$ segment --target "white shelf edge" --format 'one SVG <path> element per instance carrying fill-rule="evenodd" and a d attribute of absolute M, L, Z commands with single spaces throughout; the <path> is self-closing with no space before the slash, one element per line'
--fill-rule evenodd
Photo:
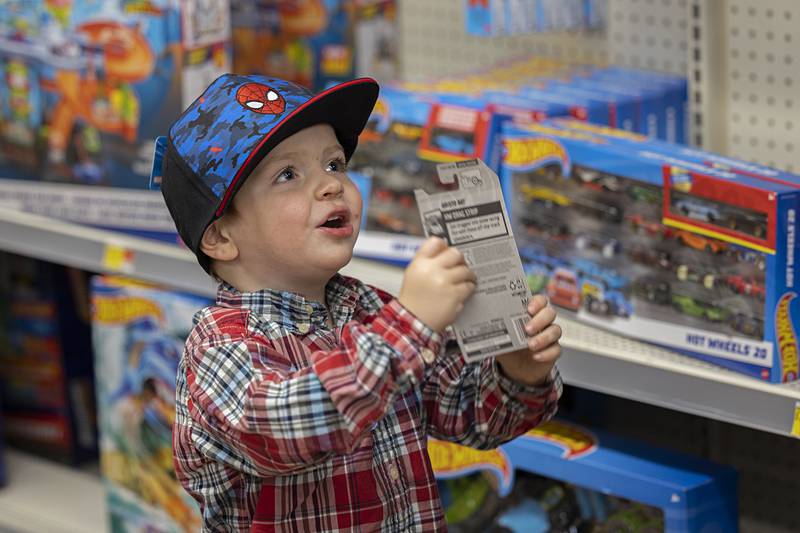
<path fill-rule="evenodd" d="M 7 486 L 0 488 L 0 529 L 7 528 L 19 533 L 104 533 L 108 531 L 105 497 L 102 481 L 94 475 L 15 450 L 5 450 L 5 457 L 8 474 Z"/>
<path fill-rule="evenodd" d="M 770 384 L 652 345 L 628 339 L 572 320 L 563 313 L 559 320 L 565 332 L 562 343 L 565 349 L 560 366 L 565 382 L 580 387 L 778 434 L 790 436 L 796 403 L 800 401 L 800 383 L 785 385 Z M 199 266 L 190 252 L 175 246 L 26 213 L 0 208 L 0 249 L 94 271 L 123 274 L 212 297 L 215 289 L 211 280 Z M 395 294 L 400 290 L 403 268 L 355 257 L 343 272 Z M 109 244 L 133 252 L 133 259 L 123 271 L 112 269 L 104 258 Z"/>

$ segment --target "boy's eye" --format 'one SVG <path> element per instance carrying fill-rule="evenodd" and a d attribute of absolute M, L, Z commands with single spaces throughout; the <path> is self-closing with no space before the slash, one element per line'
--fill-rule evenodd
<path fill-rule="evenodd" d="M 345 172 L 347 169 L 347 165 L 345 160 L 342 156 L 329 162 L 327 166 L 326 170 L 330 172 Z"/>
<path fill-rule="evenodd" d="M 290 167 L 287 167 L 279 172 L 275 179 L 275 183 L 280 183 L 290 181 L 296 178 L 296 175 L 294 169 Z"/>

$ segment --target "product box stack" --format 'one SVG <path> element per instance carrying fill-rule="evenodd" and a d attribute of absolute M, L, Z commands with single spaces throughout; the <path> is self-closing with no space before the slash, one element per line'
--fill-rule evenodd
<path fill-rule="evenodd" d="M 196 0 L 75 0 L 61 3 L 41 0 L 6 0 L 0 6 L 0 148 L 0 205 L 78 222 L 148 234 L 175 241 L 174 229 L 159 194 L 147 190 L 155 137 L 163 135 L 176 116 L 212 80 L 229 69 L 229 11 L 227 1 L 203 2 Z"/>
<path fill-rule="evenodd" d="M 428 451 L 436 476 L 449 530 L 461 533 L 542 533 L 579 531 L 588 533 L 738 531 L 737 474 L 732 468 L 682 454 L 650 447 L 637 442 L 563 420 L 552 420 L 494 450 L 480 451 L 437 440 L 429 440 Z"/>
<path fill-rule="evenodd" d="M 63 462 L 74 463 L 96 457 L 97 445 L 92 356 L 89 317 L 88 282 L 84 273 L 77 270 L 4 253 L 0 259 L 2 266 L 2 309 L 0 343 L 0 403 L 3 409 L 3 424 L 7 440 L 19 447 Z"/>
<path fill-rule="evenodd" d="M 800 199 L 800 177 L 756 165 L 575 120 L 556 119 L 526 126 L 506 125 L 501 136 L 502 149 L 501 180 L 532 291 L 547 293 L 551 301 L 576 319 L 635 338 L 651 341 L 769 382 L 794 381 L 798 376 L 798 341 L 795 329 L 800 313 L 796 299 L 797 210 Z"/>
<path fill-rule="evenodd" d="M 231 0 L 233 43 L 233 68 L 235 73 L 248 74 L 257 73 L 293 81 L 319 90 L 331 83 L 351 78 L 354 71 L 354 58 L 351 29 L 351 21 L 347 2 L 343 0 L 306 0 L 295 2 L 277 2 L 273 0 Z"/>
<path fill-rule="evenodd" d="M 176 533 L 200 530 L 200 518 L 196 502 L 185 492 L 176 479 L 172 462 L 172 426 L 175 414 L 175 380 L 185 339 L 191 329 L 193 313 L 209 303 L 206 299 L 114 277 L 94 277 L 91 288 L 93 340 L 97 381 L 101 471 L 106 489 L 110 526 L 111 531 Z"/>

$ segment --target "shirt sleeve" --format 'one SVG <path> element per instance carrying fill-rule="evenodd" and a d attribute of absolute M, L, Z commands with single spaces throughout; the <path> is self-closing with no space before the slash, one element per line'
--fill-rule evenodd
<path fill-rule="evenodd" d="M 187 352 L 185 370 L 192 418 L 201 431 L 195 432 L 195 444 L 214 459 L 238 470 L 261 476 L 285 474 L 304 470 L 336 453 L 349 453 L 356 449 L 375 423 L 385 415 L 398 395 L 420 383 L 424 375 L 423 350 L 439 351 L 441 337 L 434 333 L 396 302 L 392 301 L 385 305 L 368 325 L 354 320 L 343 327 L 340 344 L 332 350 L 311 353 L 309 367 L 296 371 L 279 370 L 273 366 L 256 368 L 253 362 L 283 359 L 272 344 L 259 337 L 222 335 L 210 338 Z"/>
<path fill-rule="evenodd" d="M 562 382 L 558 371 L 555 367 L 544 383 L 538 386 L 526 386 L 513 381 L 502 374 L 494 358 L 489 358 L 475 363 L 467 363 L 453 340 L 449 345 L 455 345 L 453 352 L 440 355 L 435 364 L 427 371 L 422 388 L 422 399 L 428 434 L 437 439 L 445 440 L 480 449 L 492 449 L 551 419 L 556 413 L 558 400 L 562 391 Z"/>

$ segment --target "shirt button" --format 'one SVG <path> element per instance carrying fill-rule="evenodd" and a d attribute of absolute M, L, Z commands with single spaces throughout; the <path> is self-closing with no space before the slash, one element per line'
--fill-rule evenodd
<path fill-rule="evenodd" d="M 398 480 L 400 476 L 398 468 L 394 465 L 391 465 L 388 470 L 388 474 L 391 479 L 391 480 L 396 481 Z"/>
<path fill-rule="evenodd" d="M 306 312 L 310 314 L 313 314 L 313 310 L 314 310 L 313 306 L 311 304 L 307 304 L 305 307 Z"/>
<path fill-rule="evenodd" d="M 306 322 L 302 322 L 297 325 L 297 328 L 299 332 L 304 334 L 308 332 L 310 328 L 310 324 Z"/>
<path fill-rule="evenodd" d="M 433 351 L 427 348 L 423 348 L 421 351 L 421 356 L 424 362 L 428 364 L 429 364 L 433 363 L 435 359 L 435 355 Z"/>

